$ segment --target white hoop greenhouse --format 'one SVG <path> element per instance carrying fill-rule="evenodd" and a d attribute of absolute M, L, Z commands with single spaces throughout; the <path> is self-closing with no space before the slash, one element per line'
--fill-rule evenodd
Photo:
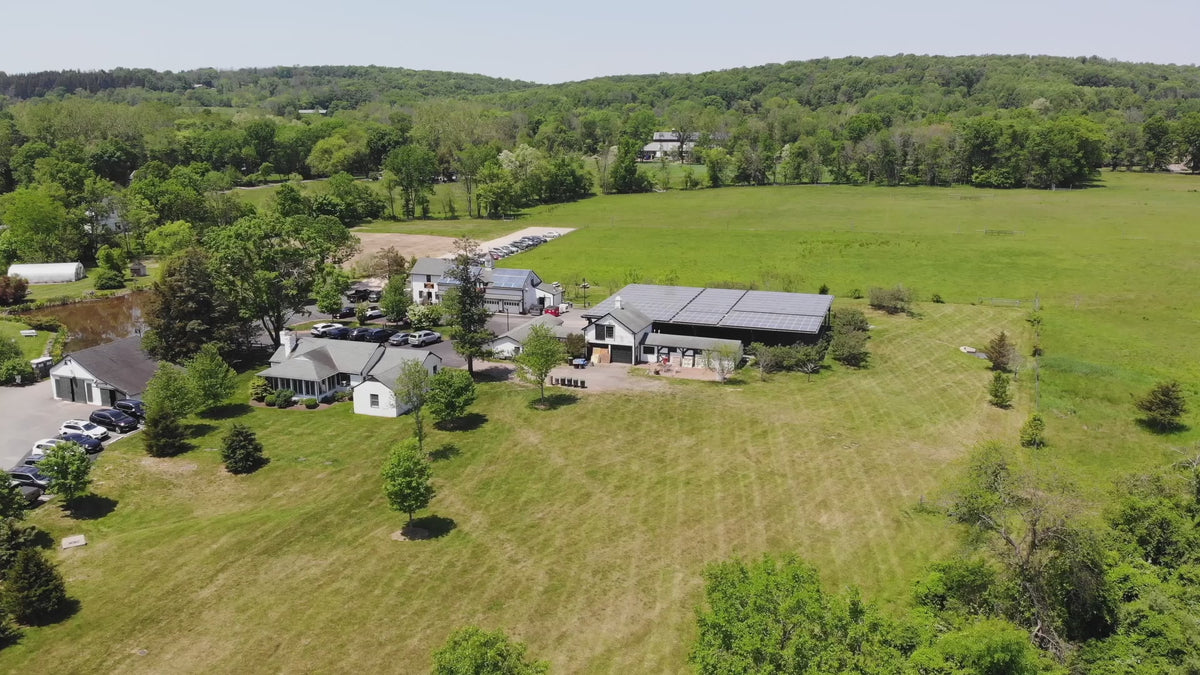
<path fill-rule="evenodd" d="M 83 278 L 86 274 L 83 265 L 77 261 L 70 263 L 14 264 L 9 267 L 7 274 L 11 276 L 19 276 L 32 283 L 58 283 L 76 281 Z"/>

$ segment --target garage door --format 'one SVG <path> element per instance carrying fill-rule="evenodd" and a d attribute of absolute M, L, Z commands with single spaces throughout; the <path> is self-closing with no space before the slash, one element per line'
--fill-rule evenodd
<path fill-rule="evenodd" d="M 612 346 L 610 349 L 610 360 L 614 363 L 622 363 L 633 364 L 633 348 L 630 346 Z"/>

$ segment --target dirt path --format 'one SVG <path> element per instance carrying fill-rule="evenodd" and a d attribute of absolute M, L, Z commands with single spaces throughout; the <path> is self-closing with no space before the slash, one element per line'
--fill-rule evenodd
<path fill-rule="evenodd" d="M 362 251 L 348 262 L 347 267 L 367 258 L 376 252 L 393 246 L 406 257 L 446 257 L 452 255 L 454 238 L 441 236 L 398 233 L 364 233 L 355 233 L 362 245 Z M 572 232 L 574 228 L 538 227 L 527 227 L 503 236 L 481 243 L 480 248 L 484 251 L 497 246 L 509 243 L 525 236 L 543 234 L 549 231 L 557 231 L 561 236 Z"/>

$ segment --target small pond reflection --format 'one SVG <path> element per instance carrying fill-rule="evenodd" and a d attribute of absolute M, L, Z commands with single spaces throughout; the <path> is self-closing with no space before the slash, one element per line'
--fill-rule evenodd
<path fill-rule="evenodd" d="M 67 351 L 72 352 L 134 335 L 141 335 L 145 330 L 144 311 L 150 298 L 150 292 L 132 292 L 124 295 L 28 312 L 24 316 L 54 316 L 66 325 L 70 333 Z"/>

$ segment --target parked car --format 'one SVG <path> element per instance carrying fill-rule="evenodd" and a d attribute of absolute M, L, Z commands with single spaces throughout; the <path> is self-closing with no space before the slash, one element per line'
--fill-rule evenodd
<path fill-rule="evenodd" d="M 41 474 L 35 467 L 27 466 L 17 466 L 8 471 L 11 481 L 21 485 L 36 487 L 42 490 L 46 490 L 49 486 L 50 482 L 49 478 Z"/>
<path fill-rule="evenodd" d="M 364 340 L 366 335 L 371 331 L 375 329 L 365 326 L 363 327 L 357 327 L 350 330 L 347 339 L 355 341 L 360 341 Z"/>
<path fill-rule="evenodd" d="M 352 289 L 346 293 L 346 298 L 351 302 L 360 302 L 368 300 L 369 295 L 371 291 L 367 289 Z"/>
<path fill-rule="evenodd" d="M 90 421 L 80 420 L 68 420 L 61 425 L 59 432 L 60 434 L 79 433 L 100 440 L 106 440 L 109 436 L 109 431 L 103 427 Z"/>
<path fill-rule="evenodd" d="M 370 306 L 367 310 L 365 317 L 367 320 L 371 320 L 383 318 L 386 314 L 377 306 Z"/>
<path fill-rule="evenodd" d="M 83 447 L 88 454 L 95 454 L 103 451 L 103 444 L 98 440 L 79 433 L 73 433 L 69 434 L 62 434 L 56 439 L 51 439 L 65 442 L 68 441 L 76 443 Z"/>
<path fill-rule="evenodd" d="M 560 307 L 551 305 L 543 308 L 544 313 L 549 315 L 556 316 L 556 317 L 561 315 Z"/>
<path fill-rule="evenodd" d="M 397 331 L 393 329 L 385 328 L 373 328 L 362 338 L 365 342 L 379 343 L 387 342 Z"/>
<path fill-rule="evenodd" d="M 417 347 L 425 346 L 437 343 L 442 340 L 442 335 L 436 332 L 427 330 L 423 330 L 412 334 L 409 338 L 409 344 Z"/>
<path fill-rule="evenodd" d="M 368 302 L 379 302 L 382 296 L 382 291 L 378 290 L 372 290 L 368 292 L 368 293 L 366 298 Z"/>
<path fill-rule="evenodd" d="M 145 407 L 142 401 L 137 399 L 120 399 L 115 402 L 113 406 L 116 409 L 136 419 L 141 420 L 145 420 Z"/>
<path fill-rule="evenodd" d="M 37 502 L 44 493 L 41 488 L 31 485 L 26 485 L 16 481 L 9 481 L 13 484 L 17 486 L 18 490 L 24 499 L 31 505 Z"/>
<path fill-rule="evenodd" d="M 34 444 L 30 452 L 31 456 L 39 457 L 39 458 L 55 446 L 66 442 L 66 440 L 59 438 L 48 438 L 46 439 L 41 439 Z M 90 439 L 94 441 L 96 439 Z"/>
<path fill-rule="evenodd" d="M 499 248 L 503 252 L 507 255 L 512 255 L 517 253 L 521 250 L 516 247 L 511 245 L 504 245 Z"/>
<path fill-rule="evenodd" d="M 389 345 L 397 346 L 409 344 L 409 339 L 412 333 L 408 332 L 397 332 L 390 336 L 387 341 Z"/>
<path fill-rule="evenodd" d="M 323 337 L 331 339 L 347 339 L 352 329 L 342 326 L 337 328 L 329 329 L 324 333 Z"/>
<path fill-rule="evenodd" d="M 352 318 L 356 316 L 356 308 L 353 306 L 345 306 L 332 314 L 332 317 L 337 319 L 348 318 Z"/>
<path fill-rule="evenodd" d="M 323 323 L 319 323 L 311 327 L 310 334 L 314 337 L 323 337 L 329 331 L 338 328 L 343 327 L 344 324 L 328 322 Z"/>
<path fill-rule="evenodd" d="M 543 233 L 543 237 L 547 239 L 555 239 L 561 236 L 557 231 L 550 231 Z"/>
<path fill-rule="evenodd" d="M 121 433 L 127 433 L 137 429 L 138 425 L 138 421 L 134 418 L 118 410 L 111 408 L 101 408 L 91 413 L 89 417 L 89 421 L 99 425 L 112 432 Z"/>

